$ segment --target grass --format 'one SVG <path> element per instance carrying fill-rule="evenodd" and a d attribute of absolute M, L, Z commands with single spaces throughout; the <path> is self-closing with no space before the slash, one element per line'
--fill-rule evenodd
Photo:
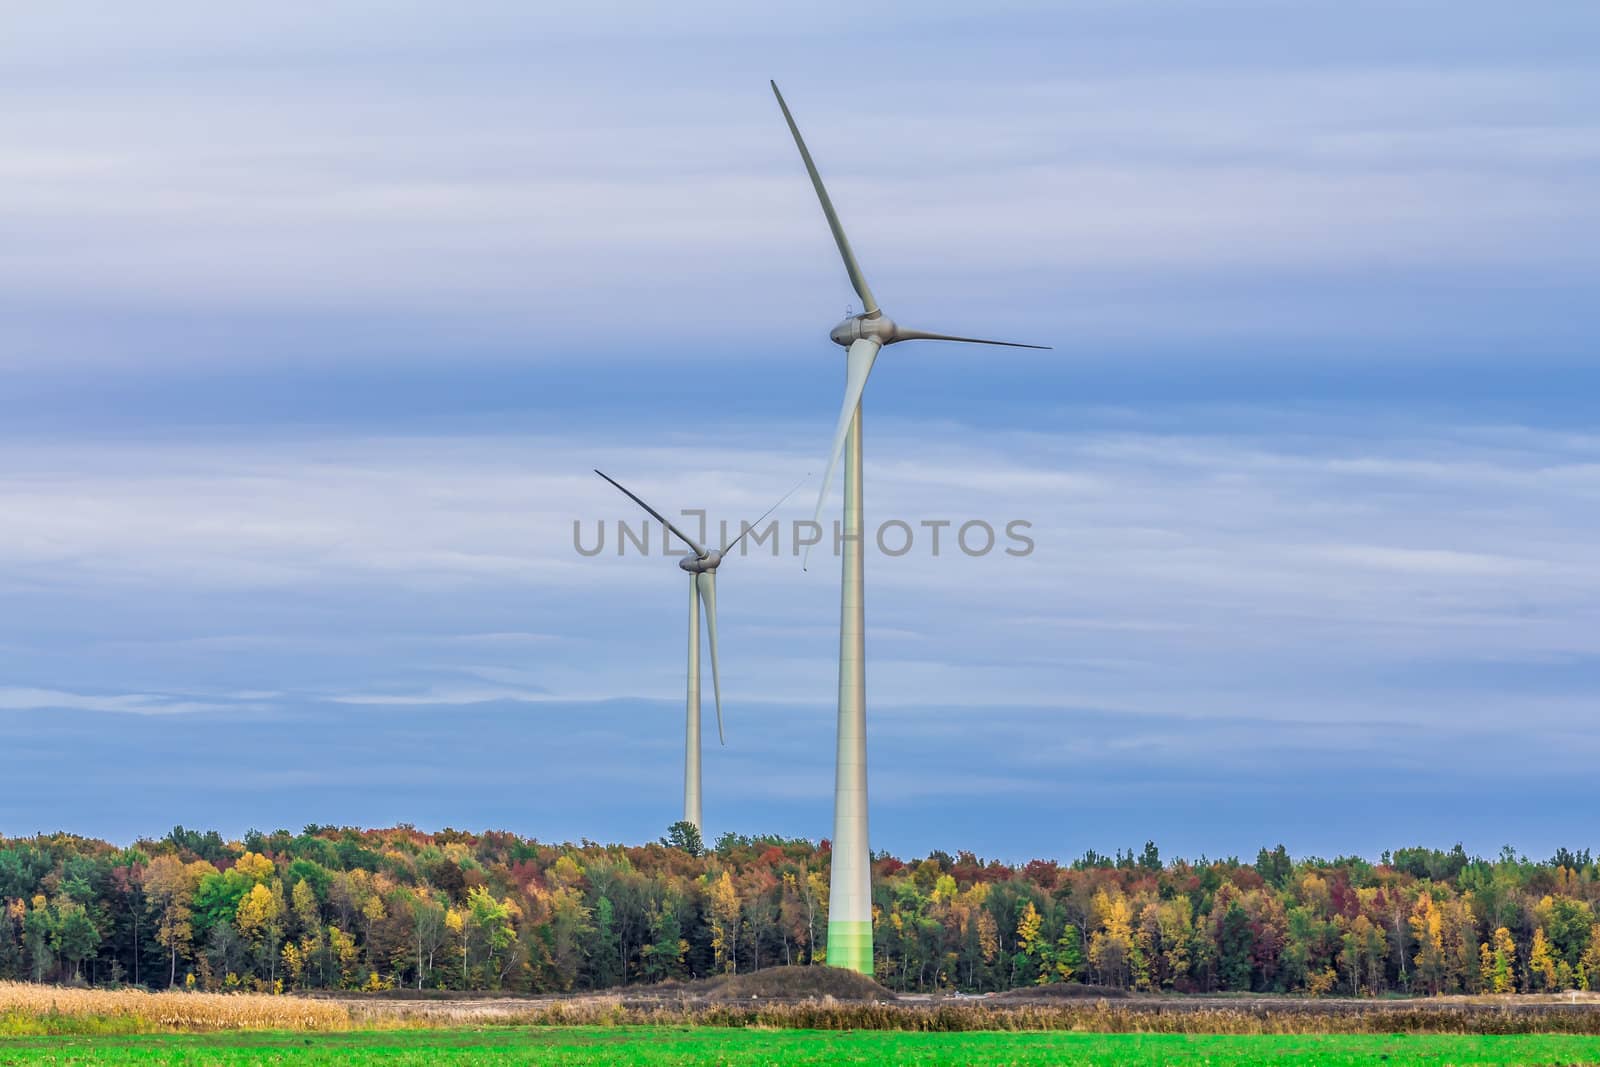
<path fill-rule="evenodd" d="M 1016 1065 L 1202 1065 L 1246 1064 L 1407 1065 L 1600 1064 L 1600 1037 L 1568 1035 L 1200 1035 L 1174 1034 L 838 1032 L 680 1027 L 568 1027 L 473 1030 L 349 1031 L 332 1033 L 274 1032 L 107 1037 L 15 1038 L 0 1040 L 0 1066 L 98 1064 L 145 1067 L 198 1063 L 222 1065 L 323 1064 L 413 1067 L 436 1064 L 576 1065 L 600 1062 L 647 1067 L 716 1063 L 736 1067 L 761 1064 Z"/>

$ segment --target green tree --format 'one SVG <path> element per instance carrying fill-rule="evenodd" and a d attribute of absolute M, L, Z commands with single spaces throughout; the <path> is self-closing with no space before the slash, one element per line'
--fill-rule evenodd
<path fill-rule="evenodd" d="M 466 911 L 466 940 L 470 947 L 466 959 L 478 958 L 481 977 L 484 984 L 496 989 L 500 988 L 516 957 L 509 951 L 516 942 L 515 920 L 519 914 L 515 904 L 507 900 L 498 900 L 484 886 L 475 886 L 469 893 Z"/>
<path fill-rule="evenodd" d="M 1219 978 L 1224 989 L 1238 991 L 1250 990 L 1252 967 L 1251 951 L 1254 941 L 1248 912 L 1235 900 L 1227 908 L 1218 927 L 1217 950 L 1217 966 Z"/>
<path fill-rule="evenodd" d="M 1271 852 L 1264 847 L 1259 850 L 1256 862 L 1256 870 L 1267 883 L 1280 891 L 1286 887 L 1293 872 L 1293 864 L 1284 846 L 1280 843 Z"/>
<path fill-rule="evenodd" d="M 1591 928 L 1595 923 L 1594 911 L 1589 902 L 1561 895 L 1553 896 L 1546 895 L 1533 910 L 1540 925 L 1546 932 L 1552 952 L 1575 969 L 1588 946 Z"/>
<path fill-rule="evenodd" d="M 55 916 L 42 895 L 33 897 L 32 906 L 26 912 L 22 921 L 23 945 L 30 962 L 30 972 L 33 982 L 41 982 L 55 967 L 54 943 L 55 939 Z"/>
<path fill-rule="evenodd" d="M 1042 965 L 1036 983 L 1041 984 L 1071 982 L 1083 969 L 1083 953 L 1081 932 L 1075 925 L 1068 923 L 1063 927 L 1061 935 L 1051 944 L 1041 946 L 1040 951 Z"/>
<path fill-rule="evenodd" d="M 694 857 L 701 857 L 705 851 L 701 832 L 692 821 L 680 820 L 671 824 L 666 835 L 661 842 L 668 847 L 678 849 Z"/>
<path fill-rule="evenodd" d="M 622 980 L 622 962 L 620 958 L 620 940 L 617 927 L 615 909 L 609 897 L 602 895 L 595 906 L 594 913 L 595 940 L 592 951 L 594 983 L 597 988 L 609 988 Z"/>
<path fill-rule="evenodd" d="M 62 900 L 57 906 L 56 917 L 51 934 L 51 943 L 62 959 L 71 965 L 73 981 L 81 980 L 82 961 L 97 952 L 101 942 L 101 934 L 83 905 L 71 900 Z"/>
<path fill-rule="evenodd" d="M 195 938 L 209 940 L 211 930 L 218 925 L 232 925 L 237 914 L 239 903 L 256 882 L 251 877 L 235 869 L 219 872 L 213 869 L 201 875 L 194 891 L 192 907 Z"/>
<path fill-rule="evenodd" d="M 682 933 L 682 925 L 678 917 L 677 907 L 670 901 L 662 901 L 651 906 L 649 922 L 650 940 L 641 951 L 642 969 L 647 980 L 658 981 L 681 976 L 684 958 L 689 946 Z"/>

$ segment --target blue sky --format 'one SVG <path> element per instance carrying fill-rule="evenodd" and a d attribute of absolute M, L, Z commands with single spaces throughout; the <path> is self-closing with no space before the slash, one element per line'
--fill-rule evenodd
<path fill-rule="evenodd" d="M 1230 2 L 847 6 L 480 5 L 449 19 L 425 4 L 293 4 L 223 17 L 204 4 L 64 4 L 9 9 L 0 39 L 0 372 L 0 776 L 0 834 L 63 828 L 122 839 L 183 823 L 238 832 L 311 822 L 507 828 L 548 839 L 657 837 L 680 805 L 684 588 L 671 561 L 575 554 L 572 521 L 632 516 L 589 468 L 603 467 L 661 505 L 750 518 L 822 461 L 843 375 L 827 331 L 854 299 L 765 81 L 784 86 L 880 301 L 912 326 L 1052 343 L 1052 352 L 900 345 L 880 359 L 867 399 L 871 516 L 1033 523 L 1032 556 L 869 558 L 869 689 L 873 844 L 903 852 L 966 848 L 1015 860 L 1158 842 L 1168 854 L 1377 852 L 1414 842 L 1530 852 L 1587 846 L 1600 735 L 1600 434 L 1595 427 L 1600 148 L 1593 6 Z M 729 746 L 706 751 L 707 830 L 829 833 L 838 574 L 785 557 L 730 561 L 720 586 Z M 808 515 L 810 486 L 779 514 Z"/>

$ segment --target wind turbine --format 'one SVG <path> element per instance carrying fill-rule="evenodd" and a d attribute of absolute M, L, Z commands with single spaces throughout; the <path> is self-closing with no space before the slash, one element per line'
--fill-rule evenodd
<path fill-rule="evenodd" d="M 862 428 L 861 399 L 873 365 L 882 347 L 907 340 L 933 340 L 1027 348 L 1049 347 L 926 332 L 902 327 L 883 313 L 861 270 L 811 156 L 776 83 L 770 83 L 812 183 L 854 289 L 862 303 L 862 313 L 846 318 L 830 331 L 831 340 L 847 349 L 845 395 L 813 518 L 819 525 L 832 477 L 842 453 L 845 459 L 843 518 L 841 534 L 842 575 L 835 797 L 827 955 L 827 964 L 873 974 L 871 878 L 868 827 L 865 729 Z"/>
<path fill-rule="evenodd" d="M 753 528 L 757 527 L 798 488 L 798 484 L 753 523 L 746 523 L 733 541 L 720 549 L 707 550 L 634 493 L 596 468 L 595 473 L 623 493 L 686 545 L 692 554 L 681 557 L 677 565 L 690 575 L 686 715 L 686 741 L 683 820 L 702 831 L 700 656 L 700 618 L 703 604 L 710 652 L 719 741 L 726 745 L 721 705 L 716 612 L 716 572 L 722 562 Z"/>

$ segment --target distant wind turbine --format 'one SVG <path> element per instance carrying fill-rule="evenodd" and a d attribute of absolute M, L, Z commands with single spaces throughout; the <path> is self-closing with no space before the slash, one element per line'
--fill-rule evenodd
<path fill-rule="evenodd" d="M 595 473 L 620 491 L 654 518 L 688 547 L 692 554 L 679 559 L 678 566 L 690 575 L 690 590 L 686 714 L 686 742 L 683 819 L 702 832 L 700 656 L 700 617 L 703 603 L 710 652 L 719 741 L 726 745 L 720 697 L 716 603 L 716 572 L 722 562 L 744 538 L 796 491 L 803 480 L 753 523 L 746 523 L 733 541 L 719 549 L 707 550 L 634 493 L 596 468 Z"/>
<path fill-rule="evenodd" d="M 861 399 L 874 362 L 883 346 L 909 340 L 936 340 L 1037 349 L 1049 347 L 925 332 L 901 327 L 882 312 L 855 257 L 817 169 L 775 81 L 771 86 L 813 185 L 853 287 L 862 302 L 863 313 L 849 317 L 832 329 L 830 339 L 847 349 L 844 399 L 813 518 L 819 525 L 834 471 L 843 453 L 845 460 L 842 542 L 841 612 L 835 798 L 827 953 L 827 963 L 871 975 L 873 966 L 865 733 L 862 434 Z"/>

